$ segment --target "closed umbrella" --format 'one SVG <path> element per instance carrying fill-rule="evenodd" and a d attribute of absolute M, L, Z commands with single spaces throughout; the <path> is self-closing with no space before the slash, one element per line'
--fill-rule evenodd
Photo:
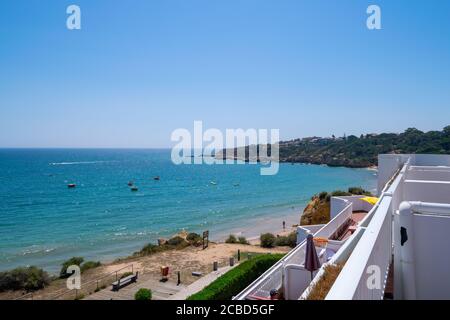
<path fill-rule="evenodd" d="M 306 241 L 306 245 L 305 260 L 304 265 L 305 269 L 311 272 L 311 280 L 313 280 L 313 272 L 319 269 L 321 265 L 317 254 L 313 240 L 313 235 L 309 234 L 307 237 Z"/>

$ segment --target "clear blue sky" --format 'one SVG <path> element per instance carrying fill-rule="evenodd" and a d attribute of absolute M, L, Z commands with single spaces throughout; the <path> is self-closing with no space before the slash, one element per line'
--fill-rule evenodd
<path fill-rule="evenodd" d="M 376 132 L 400 132 L 411 125 L 423 130 L 441 129 L 450 123 L 450 0 L 412 1 L 222 0 L 146 0 L 139 1 L 75 0 L 5 0 L 0 2 L 0 147 L 170 147 L 170 133 L 177 128 L 192 128 L 194 120 L 202 120 L 207 128 L 279 128 L 282 139 L 316 135 L 322 136 Z M 382 30 L 372 32 L 366 28 L 366 9 L 369 4 L 379 4 L 382 10 Z M 82 29 L 77 31 L 66 30 L 66 6 L 78 4 L 82 11 Z"/>

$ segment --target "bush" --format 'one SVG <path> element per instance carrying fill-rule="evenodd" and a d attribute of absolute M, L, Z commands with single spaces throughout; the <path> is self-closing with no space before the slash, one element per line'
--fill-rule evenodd
<path fill-rule="evenodd" d="M 333 191 L 331 195 L 334 196 L 351 196 L 351 193 L 345 191 L 339 190 L 335 190 L 337 191 Z"/>
<path fill-rule="evenodd" d="M 243 290 L 279 260 L 283 257 L 283 254 L 264 254 L 245 261 L 220 277 L 199 292 L 187 298 L 187 300 L 228 300 Z"/>
<path fill-rule="evenodd" d="M 203 239 L 199 234 L 195 233 L 189 233 L 186 238 L 186 239 L 191 245 L 198 246 L 202 244 Z"/>
<path fill-rule="evenodd" d="M 164 244 L 159 246 L 159 245 L 152 244 L 150 243 L 144 246 L 139 252 L 135 252 L 133 256 L 144 256 L 149 255 L 168 250 L 178 249 L 182 249 L 190 245 L 187 241 L 182 238 L 182 237 L 177 236 L 175 237 L 170 239 Z"/>
<path fill-rule="evenodd" d="M 328 195 L 328 192 L 324 191 L 323 190 L 320 194 L 319 192 L 319 199 L 321 200 L 325 200 Z"/>
<path fill-rule="evenodd" d="M 136 292 L 134 298 L 136 299 L 134 300 L 139 300 L 144 301 L 151 300 L 152 298 L 152 292 L 150 289 L 142 288 Z"/>
<path fill-rule="evenodd" d="M 171 246 L 178 246 L 186 242 L 183 238 L 179 236 L 176 236 L 172 238 L 167 241 L 167 244 Z"/>
<path fill-rule="evenodd" d="M 231 234 L 230 234 L 228 238 L 225 241 L 225 243 L 233 244 L 238 243 L 238 241 L 236 237 L 237 236 L 235 236 Z"/>
<path fill-rule="evenodd" d="M 65 278 L 70 276 L 72 274 L 67 274 L 67 270 L 69 266 L 74 265 L 81 266 L 82 262 L 83 264 L 84 258 L 82 257 L 73 257 L 63 263 L 62 266 L 60 273 L 60 278 Z"/>
<path fill-rule="evenodd" d="M 199 234 L 195 233 L 189 233 L 186 238 L 187 241 L 194 243 L 194 244 L 200 242 L 198 241 L 202 241 L 202 237 Z"/>
<path fill-rule="evenodd" d="M 296 246 L 297 236 L 295 232 L 291 232 L 288 236 L 281 236 L 276 238 L 275 243 L 276 246 L 288 246 L 292 248 L 293 248 Z"/>
<path fill-rule="evenodd" d="M 120 279 L 123 279 L 131 275 L 135 275 L 134 274 L 133 272 L 124 272 L 120 277 Z"/>
<path fill-rule="evenodd" d="M 8 271 L 0 272 L 0 292 L 8 290 L 23 290 L 32 291 L 44 288 L 44 287 L 50 283 L 50 279 L 47 273 L 43 270 L 33 266 L 28 267 L 24 267 L 18 268 Z"/>
<path fill-rule="evenodd" d="M 269 233 L 265 233 L 260 236 L 261 247 L 267 248 L 271 248 L 275 246 L 276 237 L 273 234 Z"/>
<path fill-rule="evenodd" d="M 292 249 L 293 248 L 297 246 L 297 234 L 296 232 L 292 232 L 287 236 L 288 238 L 288 247 L 289 245 Z"/>
<path fill-rule="evenodd" d="M 145 255 L 149 255 L 162 251 L 160 246 L 153 244 L 149 243 L 143 247 L 139 253 L 140 254 Z"/>
<path fill-rule="evenodd" d="M 246 245 L 250 244 L 245 237 L 242 236 L 238 238 L 239 245 L 240 244 Z"/>
<path fill-rule="evenodd" d="M 360 187 L 350 187 L 349 189 L 348 187 L 348 192 L 354 195 L 365 195 L 370 196 L 372 195 L 371 192 L 368 191 Z"/>
<path fill-rule="evenodd" d="M 88 261 L 84 263 L 83 263 L 80 268 L 81 272 L 84 272 L 90 269 L 96 268 L 100 266 L 101 266 L 101 262 L 97 261 Z"/>

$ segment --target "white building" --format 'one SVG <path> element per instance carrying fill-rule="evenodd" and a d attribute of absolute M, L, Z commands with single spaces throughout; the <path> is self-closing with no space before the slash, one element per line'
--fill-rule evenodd
<path fill-rule="evenodd" d="M 276 288 L 286 300 L 306 299 L 312 289 L 322 278 L 325 266 L 340 264 L 342 269 L 324 298 L 331 299 L 450 299 L 450 155 L 398 155 L 379 155 L 378 180 L 378 202 L 373 206 L 355 196 L 351 197 L 332 197 L 331 202 L 331 221 L 325 225 L 298 227 L 298 245 L 281 260 L 233 299 L 238 300 L 257 300 L 270 299 L 270 291 Z M 312 282 L 310 272 L 303 267 L 306 244 L 304 240 L 309 231 L 316 237 L 329 239 L 326 247 L 316 247 L 322 266 L 315 274 Z"/>

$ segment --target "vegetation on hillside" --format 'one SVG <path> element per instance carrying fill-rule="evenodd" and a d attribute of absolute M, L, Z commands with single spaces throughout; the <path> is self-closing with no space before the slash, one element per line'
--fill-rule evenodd
<path fill-rule="evenodd" d="M 407 154 L 421 153 L 428 154 L 450 154 L 450 126 L 446 126 L 442 131 L 435 131 L 423 132 L 415 128 L 409 128 L 402 133 L 362 134 L 358 137 L 354 135 L 339 137 L 333 135 L 330 137 L 310 137 L 286 141 L 281 141 L 279 145 L 279 156 L 280 162 L 297 163 L 325 164 L 331 166 L 341 166 L 359 168 L 377 165 L 379 154 L 387 154 L 391 153 L 398 154 L 402 153 Z M 234 159 L 249 161 L 268 161 L 261 155 L 255 159 L 255 155 L 249 157 L 249 146 L 236 149 L 234 149 Z M 266 146 L 259 145 L 252 149 L 259 153 L 262 146 L 267 150 L 270 157 L 270 145 Z M 226 150 L 222 150 L 215 155 L 220 159 L 227 159 Z M 245 152 L 245 159 L 238 158 L 238 149 Z"/>
<path fill-rule="evenodd" d="M 41 269 L 33 266 L 28 267 L 21 267 L 8 271 L 0 272 L 0 292 L 11 290 L 21 290 L 32 291 L 44 288 L 46 286 L 49 284 L 51 279 L 47 273 Z"/>
<path fill-rule="evenodd" d="M 84 258 L 82 257 L 73 257 L 62 263 L 60 273 L 60 278 L 65 278 L 69 277 L 72 273 L 67 273 L 67 270 L 69 266 L 75 265 L 80 267 L 80 269 L 81 273 L 82 273 L 90 269 L 96 268 L 102 265 L 99 261 L 88 261 L 84 262 Z"/>
<path fill-rule="evenodd" d="M 334 137 L 328 138 L 313 137 L 282 142 L 280 144 L 280 162 L 297 162 L 319 164 L 326 164 L 330 166 L 363 167 L 368 167 L 373 165 L 377 165 L 377 160 L 378 154 L 394 153 L 398 154 L 421 153 L 450 154 L 450 126 L 446 126 L 442 131 L 435 131 L 423 132 L 414 128 L 410 128 L 399 134 L 392 133 L 372 134 L 361 135 L 360 137 L 352 135 L 339 138 Z"/>
<path fill-rule="evenodd" d="M 325 191 L 319 193 L 313 196 L 308 204 L 304 210 L 301 218 L 300 225 L 306 225 L 325 224 L 330 221 L 330 200 L 332 196 L 341 196 L 360 195 L 364 195 L 371 196 L 372 194 L 368 191 L 360 187 L 350 187 L 347 191 L 339 190 L 334 191 L 330 193 Z"/>

